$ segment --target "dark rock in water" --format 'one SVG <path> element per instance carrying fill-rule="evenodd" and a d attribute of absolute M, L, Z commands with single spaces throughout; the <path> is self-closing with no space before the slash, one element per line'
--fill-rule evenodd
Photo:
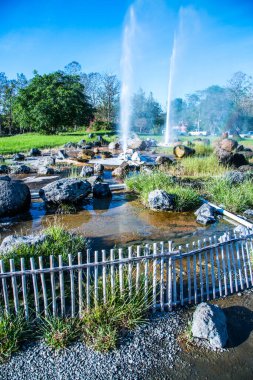
<path fill-rule="evenodd" d="M 37 148 L 32 148 L 29 153 L 29 155 L 34 157 L 39 156 L 41 156 L 41 151 Z"/>
<path fill-rule="evenodd" d="M 0 163 L 4 163 L 5 162 L 5 158 L 1 155 L 0 156 Z"/>
<path fill-rule="evenodd" d="M 103 182 L 103 178 L 102 177 L 98 175 L 94 175 L 94 176 L 89 177 L 87 181 L 90 183 L 92 187 L 96 184 L 99 183 Z"/>
<path fill-rule="evenodd" d="M 102 153 L 101 151 L 101 157 L 104 159 L 108 158 L 112 158 L 113 157 L 112 153 L 107 151 L 103 151 Z"/>
<path fill-rule="evenodd" d="M 156 162 L 158 165 L 171 164 L 173 163 L 173 160 L 168 156 L 159 156 L 156 158 Z"/>
<path fill-rule="evenodd" d="M 250 179 L 252 176 L 250 173 L 238 171 L 230 171 L 232 172 L 227 172 L 224 176 L 225 179 L 232 185 L 240 184 L 246 180 Z"/>
<path fill-rule="evenodd" d="M 159 210 L 164 211 L 173 210 L 175 206 L 175 196 L 172 194 L 168 194 L 166 191 L 157 189 L 149 193 L 148 197 L 148 201 L 149 207 L 153 210 Z"/>
<path fill-rule="evenodd" d="M 216 220 L 214 216 L 215 212 L 214 208 L 208 204 L 204 203 L 195 213 L 195 214 L 197 217 L 196 222 L 200 224 L 205 225 L 212 224 L 216 222 Z"/>
<path fill-rule="evenodd" d="M 22 182 L 9 180 L 9 177 L 6 178 L 8 179 L 0 181 L 0 217 L 12 216 L 17 214 L 28 210 L 30 206 L 31 200 L 31 196 L 30 191 L 27 185 Z"/>
<path fill-rule="evenodd" d="M 216 305 L 208 304 L 204 302 L 198 305 L 193 315 L 192 331 L 193 337 L 201 339 L 207 340 L 210 346 L 210 348 L 215 350 L 223 348 L 226 344 L 228 339 L 226 317 L 222 309 Z"/>
<path fill-rule="evenodd" d="M 41 168 L 40 166 L 37 173 L 40 175 L 53 175 L 54 173 L 54 169 L 46 166 L 42 166 Z"/>
<path fill-rule="evenodd" d="M 69 142 L 65 144 L 64 147 L 65 148 L 71 149 L 72 148 L 77 148 L 77 144 L 75 143 Z"/>
<path fill-rule="evenodd" d="M 72 178 L 65 178 L 53 182 L 40 189 L 39 196 L 47 203 L 57 204 L 64 203 L 79 203 L 83 201 L 92 191 L 91 184 L 85 180 L 81 180 Z"/>
<path fill-rule="evenodd" d="M 0 165 L 0 174 L 6 174 L 10 173 L 10 167 L 6 165 Z"/>
<path fill-rule="evenodd" d="M 80 174 L 81 177 L 89 177 L 93 175 L 94 173 L 94 168 L 89 166 L 83 166 Z"/>
<path fill-rule="evenodd" d="M 11 181 L 11 178 L 8 176 L 0 176 L 0 180 L 5 181 Z"/>
<path fill-rule="evenodd" d="M 35 246 L 42 243 L 46 240 L 47 236 L 45 234 L 41 234 L 39 235 L 32 235 L 22 236 L 14 235 L 10 235 L 3 239 L 3 240 L 0 246 L 0 252 L 1 254 L 5 254 L 11 251 L 21 245 L 34 246 Z"/>
<path fill-rule="evenodd" d="M 57 154 L 57 158 L 63 160 L 61 159 L 65 159 L 69 157 L 68 156 L 66 152 L 64 151 L 66 150 L 59 150 Z"/>
<path fill-rule="evenodd" d="M 13 155 L 13 160 L 16 161 L 23 161 L 25 159 L 25 155 L 20 153 L 17 153 Z"/>
<path fill-rule="evenodd" d="M 104 170 L 104 165 L 97 163 L 95 164 L 94 165 L 94 172 L 97 173 L 102 173 Z"/>
<path fill-rule="evenodd" d="M 16 166 L 11 169 L 12 174 L 27 174 L 31 173 L 31 168 L 25 165 L 19 165 L 21 166 Z"/>
<path fill-rule="evenodd" d="M 93 190 L 93 197 L 96 198 L 108 198 L 112 197 L 112 194 L 110 189 L 109 184 L 103 183 L 98 183 L 94 185 Z"/>

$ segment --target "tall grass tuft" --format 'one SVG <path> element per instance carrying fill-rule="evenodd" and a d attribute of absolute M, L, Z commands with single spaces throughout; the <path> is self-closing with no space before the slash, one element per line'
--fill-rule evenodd
<path fill-rule="evenodd" d="M 180 185 L 175 184 L 171 176 L 167 174 L 163 171 L 157 170 L 150 174 L 144 173 L 138 174 L 131 177 L 126 180 L 126 184 L 129 189 L 139 194 L 142 201 L 144 205 L 148 205 L 148 196 L 150 192 L 157 189 L 164 190 L 169 193 L 175 195 L 175 211 L 188 211 L 192 210 L 196 208 L 200 205 L 200 199 L 198 193 L 193 189 L 187 186 L 184 187 Z"/>
<path fill-rule="evenodd" d="M 170 166 L 168 170 L 171 175 L 176 175 L 188 177 L 194 177 L 199 178 L 217 176 L 222 175 L 230 169 L 219 164 L 218 160 L 215 155 L 206 156 L 200 157 L 196 156 L 184 158 L 182 160 L 178 161 L 176 165 Z"/>
<path fill-rule="evenodd" d="M 22 342 L 26 339 L 28 331 L 28 327 L 27 323 L 22 315 L 12 316 L 0 315 L 0 363 L 2 363 L 9 359 L 12 354 L 18 350 Z"/>
<path fill-rule="evenodd" d="M 63 318 L 51 316 L 46 318 L 41 319 L 40 330 L 41 335 L 47 345 L 52 348 L 56 350 L 60 350 L 65 348 L 75 341 L 80 336 L 79 323 L 79 318 Z"/>
<path fill-rule="evenodd" d="M 218 205 L 222 205 L 228 210 L 232 212 L 242 212 L 249 208 L 253 208 L 253 186 L 252 181 L 248 180 L 241 183 L 237 185 L 231 185 L 230 181 L 220 178 L 222 179 L 215 179 L 211 181 L 206 184 L 205 190 L 208 195 L 209 199 Z"/>

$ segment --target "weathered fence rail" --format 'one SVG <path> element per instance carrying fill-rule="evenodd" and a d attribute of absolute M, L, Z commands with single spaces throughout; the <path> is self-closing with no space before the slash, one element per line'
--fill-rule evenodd
<path fill-rule="evenodd" d="M 177 305 L 196 304 L 205 300 L 215 299 L 251 287 L 253 283 L 253 234 L 251 230 L 242 235 L 226 233 L 218 238 L 216 236 L 194 242 L 190 245 L 175 247 L 171 241 L 166 244 L 162 242 L 149 245 L 116 249 L 111 249 L 108 256 L 105 251 L 91 253 L 90 249 L 84 254 L 78 253 L 76 257 L 71 255 L 46 258 L 42 257 L 26 259 L 20 259 L 0 260 L 0 308 L 7 313 L 15 313 L 24 312 L 26 317 L 53 314 L 51 315 L 71 316 L 82 315 L 83 311 L 101 303 L 106 303 L 111 296 L 120 297 L 127 293 L 129 299 L 141 291 L 147 306 L 153 309 L 170 310 Z"/>

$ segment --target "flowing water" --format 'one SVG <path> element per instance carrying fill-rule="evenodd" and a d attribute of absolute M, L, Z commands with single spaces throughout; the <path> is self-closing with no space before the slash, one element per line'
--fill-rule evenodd
<path fill-rule="evenodd" d="M 172 130 L 170 121 L 171 111 L 172 88 L 175 67 L 176 51 L 176 37 L 174 36 L 172 53 L 170 59 L 169 79 L 168 86 L 167 107 L 166 121 L 165 138 L 165 142 L 164 140 L 165 145 L 169 145 L 172 141 Z"/>
<path fill-rule="evenodd" d="M 133 71 L 133 45 L 135 37 L 136 27 L 136 22 L 135 11 L 133 6 L 131 5 L 128 19 L 124 28 L 122 47 L 121 67 L 122 79 L 121 77 L 122 85 L 121 83 L 120 106 L 120 123 L 122 143 L 122 147 L 124 152 L 126 151 L 127 147 L 127 141 L 129 137 L 131 117 L 131 101 L 132 93 Z"/>

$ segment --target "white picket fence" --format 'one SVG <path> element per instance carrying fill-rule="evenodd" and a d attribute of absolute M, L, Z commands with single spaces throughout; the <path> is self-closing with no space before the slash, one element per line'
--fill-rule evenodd
<path fill-rule="evenodd" d="M 219 238 L 215 236 L 176 248 L 171 241 L 166 244 L 162 242 L 140 246 L 116 249 L 111 249 L 109 256 L 104 249 L 100 252 L 95 251 L 93 255 L 89 249 L 84 256 L 79 252 L 76 259 L 69 253 L 67 263 L 62 256 L 48 258 L 50 266 L 44 267 L 45 258 L 30 258 L 29 268 L 25 267 L 26 260 L 22 257 L 19 263 L 12 258 L 7 264 L 5 260 L 0 260 L 0 308 L 7 313 L 15 313 L 24 312 L 26 317 L 52 314 L 63 316 L 81 316 L 83 311 L 101 303 L 106 303 L 110 294 L 121 296 L 127 292 L 129 298 L 134 297 L 137 292 L 142 292 L 146 304 L 154 310 L 170 310 L 177 305 L 196 304 L 205 300 L 216 299 L 253 286 L 252 264 L 253 260 L 253 234 L 251 230 L 242 235 L 227 233 Z"/>

